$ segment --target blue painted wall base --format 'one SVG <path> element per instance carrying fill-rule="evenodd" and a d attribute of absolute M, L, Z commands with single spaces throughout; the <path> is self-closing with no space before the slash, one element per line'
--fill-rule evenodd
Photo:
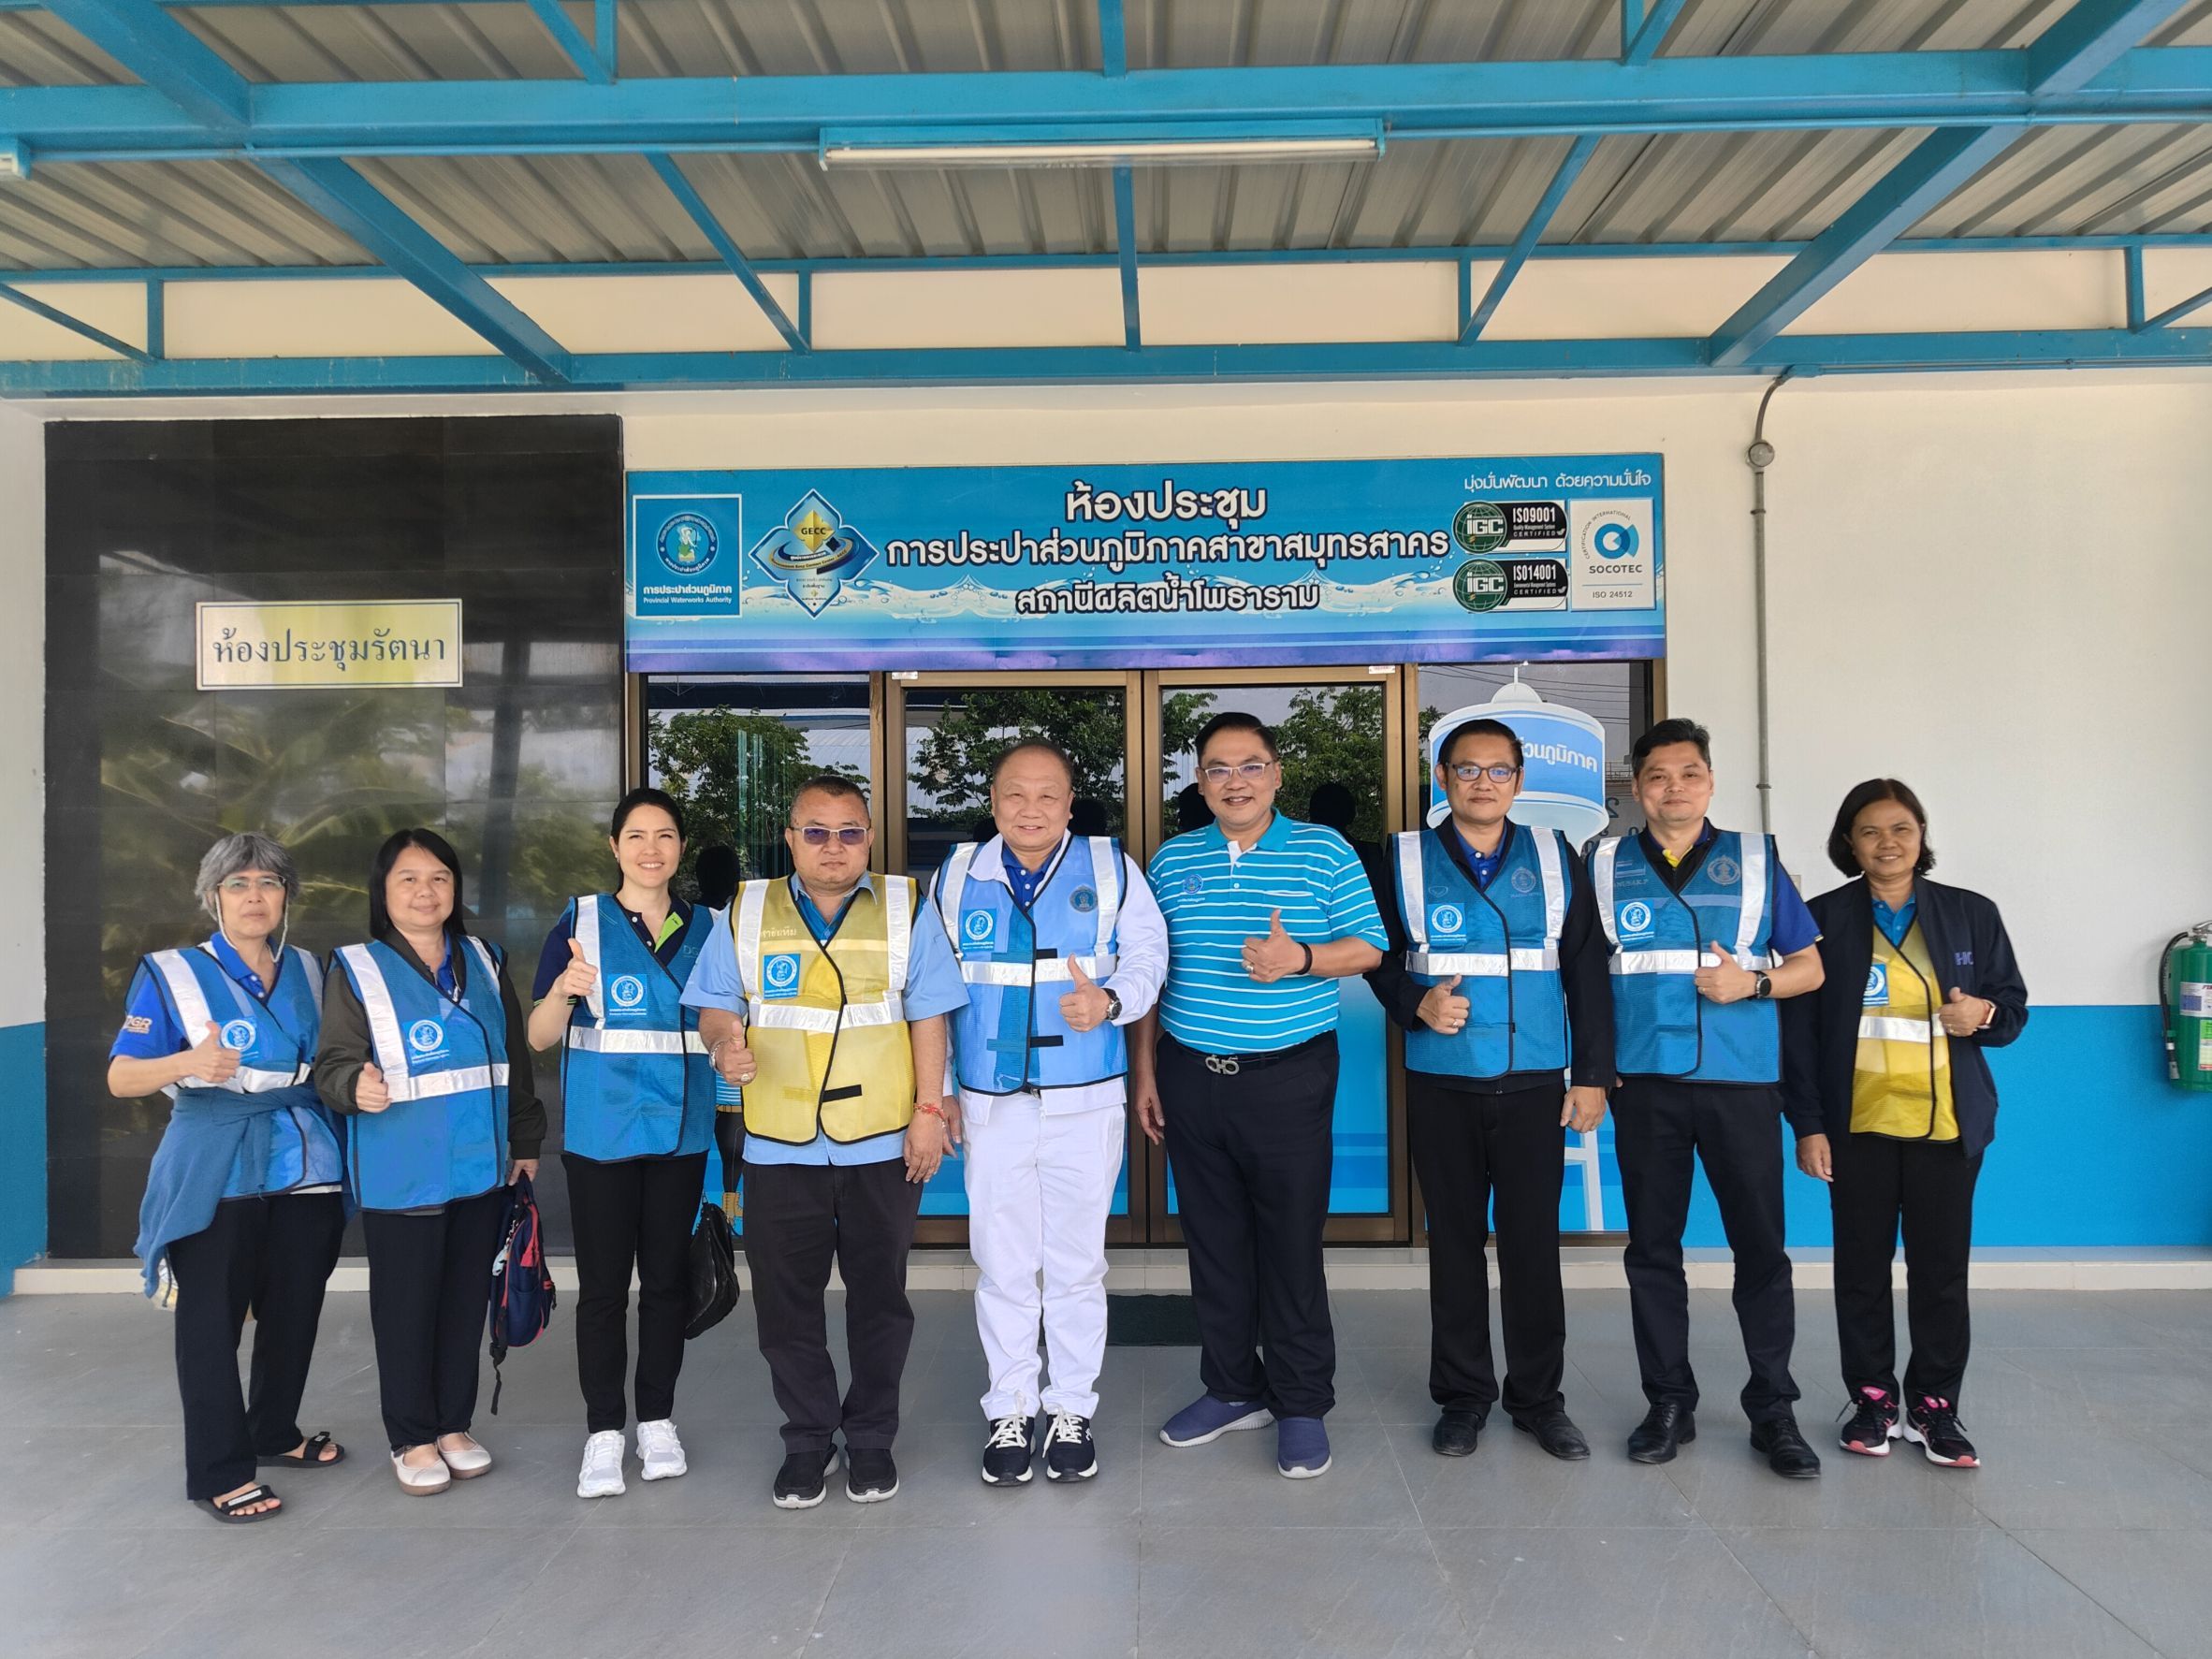
<path fill-rule="evenodd" d="M 0 1073 L 10 1084 L 0 1096 L 0 1297 L 11 1292 L 14 1270 L 44 1253 L 48 1240 L 45 1026 L 41 1022 L 0 1028 Z"/>

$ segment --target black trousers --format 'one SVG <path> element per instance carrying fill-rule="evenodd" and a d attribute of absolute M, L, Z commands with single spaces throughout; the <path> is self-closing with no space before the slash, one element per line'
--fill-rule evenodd
<path fill-rule="evenodd" d="M 174 1317 L 175 1361 L 183 1412 L 187 1496 L 196 1500 L 221 1496 L 255 1480 L 257 1458 L 289 1452 L 305 1438 L 296 1419 L 311 1364 L 327 1279 L 338 1259 L 345 1219 L 342 1195 L 324 1193 L 239 1199 L 220 1203 L 209 1227 L 170 1244 L 168 1258 L 178 1288 Z M 256 1319 L 248 1385 L 241 1399 L 236 1355 L 249 1309 Z"/>
<path fill-rule="evenodd" d="M 1431 1394 L 1440 1407 L 1474 1412 L 1481 1419 L 1501 1396 L 1492 1351 L 1485 1245 L 1494 1201 L 1506 1375 L 1503 1397 L 1507 1416 L 1523 1421 L 1562 1406 L 1565 1316 L 1561 1272 L 1559 1206 L 1564 1166 L 1564 1133 L 1558 1120 L 1564 1092 L 1558 1084 L 1506 1093 L 1479 1094 L 1455 1090 L 1422 1073 L 1407 1073 L 1407 1127 L 1412 1160 L 1428 1217 L 1432 1322 Z"/>
<path fill-rule="evenodd" d="M 1740 1403 L 1753 1422 L 1788 1415 L 1799 1393 L 1788 1370 L 1796 1326 L 1791 1264 L 1784 1249 L 1780 1089 L 1637 1078 L 1623 1078 L 1612 1097 L 1617 1151 L 1631 1236 L 1624 1257 L 1637 1350 L 1645 1395 L 1653 1404 L 1671 1401 L 1695 1409 L 1699 1397 L 1688 1353 L 1688 1297 L 1681 1242 L 1692 1193 L 1693 1160 L 1702 1161 L 1734 1259 L 1734 1303 L 1751 1371 Z"/>
<path fill-rule="evenodd" d="M 434 1442 L 440 1436 L 470 1429 L 477 1398 L 480 1357 L 486 1346 L 492 1263 L 499 1247 L 505 1186 L 424 1215 L 364 1210 L 363 1223 L 370 1274 L 370 1306 L 385 1424 L 391 1450 Z"/>
<path fill-rule="evenodd" d="M 1935 1397 L 1957 1403 L 1970 1346 L 1968 1273 L 1973 1196 L 1983 1155 L 1966 1156 L 1960 1142 L 1907 1142 L 1869 1134 L 1832 1136 L 1835 1300 L 1843 1378 L 1854 1400 L 1865 1385 L 1899 1397 L 1891 1267 L 1901 1226 L 1908 1273 L 1907 1308 L 1912 1351 L 1904 1377 L 1903 1398 Z"/>
<path fill-rule="evenodd" d="M 787 1452 L 827 1449 L 841 1429 L 847 1449 L 889 1449 L 898 1431 L 901 1382 L 915 1323 L 905 1280 L 923 1187 L 906 1180 L 903 1158 L 850 1167 L 747 1164 L 744 1243 L 752 1279 L 758 1344 L 786 1420 L 781 1431 Z M 833 1258 L 844 1284 L 851 1382 L 840 1402 L 835 1366 L 827 1346 L 824 1299 Z"/>
<path fill-rule="evenodd" d="M 1157 1074 L 1201 1340 L 1201 1380 L 1208 1392 L 1224 1401 L 1262 1403 L 1278 1417 L 1324 1417 L 1333 1406 L 1334 1342 L 1324 1273 L 1323 1241 L 1332 1164 L 1332 1121 L 1339 1061 L 1334 1033 L 1273 1064 L 1225 1074 L 1205 1068 L 1202 1055 L 1162 1033 L 1157 1043 Z"/>
<path fill-rule="evenodd" d="M 624 1429 L 629 1294 L 633 1267 L 639 1282 L 637 1361 L 634 1380 L 637 1420 L 651 1421 L 673 1417 L 675 1385 L 681 1369 L 690 1307 L 690 1238 L 702 1199 L 706 1154 L 647 1157 L 604 1162 L 564 1152 L 579 1290 L 575 1317 L 578 1375 L 586 1404 L 588 1433 Z"/>

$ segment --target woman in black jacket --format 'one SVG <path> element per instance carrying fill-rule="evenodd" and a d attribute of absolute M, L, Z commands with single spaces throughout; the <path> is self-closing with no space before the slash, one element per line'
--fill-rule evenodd
<path fill-rule="evenodd" d="M 1984 1050 L 2012 1042 L 2027 1022 L 2027 993 L 1996 906 L 1983 895 L 1926 880 L 1934 861 L 1920 800 L 1902 781 L 1881 778 L 1857 784 L 1842 800 L 1826 849 L 1833 864 L 1853 880 L 1811 901 L 1826 978 L 1818 993 L 1785 1003 L 1785 1108 L 1797 1135 L 1798 1167 L 1831 1186 L 1836 1312 L 1851 1417 L 1839 1436 L 1844 1450 L 1882 1457 L 1900 1433 L 1943 1466 L 1977 1467 L 1978 1456 L 1957 1423 L 1957 1398 L 1969 1349 L 1968 1270 L 1973 1189 L 1994 1128 L 1998 1099 Z M 1913 1347 L 1901 1391 L 1896 1375 L 1891 1272 L 1900 1222 L 1908 1269 L 1908 1318 Z"/>

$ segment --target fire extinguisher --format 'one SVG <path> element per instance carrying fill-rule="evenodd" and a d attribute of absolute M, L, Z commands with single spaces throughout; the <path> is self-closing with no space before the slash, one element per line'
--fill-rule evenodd
<path fill-rule="evenodd" d="M 2206 922 L 2174 937 L 2166 945 L 2161 963 L 2161 1003 L 2165 1031 L 2169 1077 L 2188 1090 L 2212 1092 L 2212 922 Z"/>

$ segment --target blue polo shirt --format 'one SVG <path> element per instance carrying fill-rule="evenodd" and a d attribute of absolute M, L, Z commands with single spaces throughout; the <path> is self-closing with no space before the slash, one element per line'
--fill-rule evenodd
<path fill-rule="evenodd" d="M 1458 835 L 1471 872 L 1478 889 L 1486 890 L 1495 874 L 1510 838 L 1510 831 L 1502 834 L 1496 846 L 1488 854 L 1477 851 L 1454 822 L 1454 833 Z"/>
<path fill-rule="evenodd" d="M 1272 912 L 1279 910 L 1286 933 L 1312 946 L 1352 936 L 1387 950 L 1387 934 L 1362 866 L 1351 846 L 1333 829 L 1291 820 L 1277 811 L 1258 841 L 1236 856 L 1218 822 L 1172 838 L 1156 853 L 1147 872 L 1170 935 L 1170 966 L 1158 1005 L 1161 1024 L 1178 1041 L 1207 1054 L 1257 1054 L 1289 1048 L 1336 1026 L 1339 991 L 1331 979 L 1300 974 L 1264 984 L 1251 979 L 1243 967 L 1244 941 L 1268 933 Z"/>
<path fill-rule="evenodd" d="M 1916 916 L 1917 899 L 1916 892 L 1903 906 L 1894 910 L 1878 896 L 1871 896 L 1872 913 L 1876 925 L 1894 947 L 1901 948 L 1914 924 Z"/>
<path fill-rule="evenodd" d="M 924 898 L 914 913 L 907 979 L 902 992 L 909 1022 L 952 1011 L 967 1003 L 968 995 L 943 924 L 933 902 Z M 819 1130 L 814 1142 L 795 1146 L 748 1137 L 744 1157 L 748 1163 L 764 1165 L 856 1166 L 903 1157 L 904 1131 L 895 1131 L 848 1143 L 835 1142 Z M 694 1009 L 720 1009 L 744 1016 L 747 995 L 735 955 L 733 925 L 716 926 L 698 956 L 680 1000 Z M 864 894 L 876 903 L 873 877 L 866 873 L 835 919 L 823 916 L 795 877 L 786 878 L 802 917 L 818 941 L 825 943 L 842 917 Z"/>

